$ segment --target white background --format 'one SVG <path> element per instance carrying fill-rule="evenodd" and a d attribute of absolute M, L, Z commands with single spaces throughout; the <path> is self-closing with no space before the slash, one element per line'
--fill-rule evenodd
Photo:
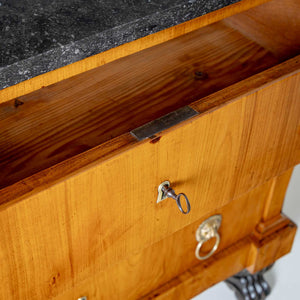
<path fill-rule="evenodd" d="M 299 228 L 294 241 L 292 252 L 283 257 L 276 262 L 272 269 L 265 274 L 265 277 L 271 286 L 272 290 L 271 295 L 267 296 L 267 300 L 300 300 L 300 164 L 294 170 L 287 192 L 283 208 L 283 212 L 299 226 Z M 232 300 L 236 299 L 233 291 L 228 288 L 225 283 L 221 282 L 192 299 L 195 300 Z"/>

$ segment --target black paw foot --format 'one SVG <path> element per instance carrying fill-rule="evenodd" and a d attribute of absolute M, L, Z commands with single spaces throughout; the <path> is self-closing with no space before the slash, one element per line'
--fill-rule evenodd
<path fill-rule="evenodd" d="M 225 281 L 228 286 L 235 292 L 237 299 L 242 300 L 262 300 L 266 298 L 270 294 L 271 290 L 270 286 L 264 278 L 263 275 L 270 267 L 268 267 L 252 275 L 246 269 L 237 274 L 229 278 Z"/>

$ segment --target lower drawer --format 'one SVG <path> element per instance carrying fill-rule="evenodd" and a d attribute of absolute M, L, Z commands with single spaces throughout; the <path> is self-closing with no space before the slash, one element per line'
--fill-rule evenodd
<path fill-rule="evenodd" d="M 74 282 L 74 286 L 68 291 L 54 298 L 57 299 L 75 299 L 85 296 L 89 299 L 117 299 L 160 298 L 171 299 L 171 295 L 176 299 L 188 299 L 212 285 L 247 267 L 255 271 L 273 262 L 278 258 L 290 251 L 296 228 L 294 224 L 280 214 L 280 210 L 277 210 L 277 216 L 272 216 L 271 221 L 261 222 L 268 209 L 268 199 L 273 195 L 278 200 L 278 188 L 285 189 L 289 173 L 278 178 L 271 180 L 243 196 L 216 210 L 164 239 L 118 263 L 104 272 L 97 270 L 91 277 L 81 282 Z M 221 237 L 218 249 L 210 258 L 201 262 L 195 256 L 195 251 L 197 244 L 195 233 L 199 225 L 210 216 L 215 214 L 222 215 L 222 222 L 219 231 Z M 214 238 L 203 244 L 201 252 L 208 252 L 215 242 Z M 258 231 L 263 227 L 263 233 Z M 197 276 L 197 282 L 192 278 Z M 272 205 L 273 213 L 275 208 Z"/>

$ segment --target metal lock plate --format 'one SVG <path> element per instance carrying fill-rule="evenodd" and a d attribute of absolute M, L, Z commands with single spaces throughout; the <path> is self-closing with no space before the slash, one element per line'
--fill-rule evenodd
<path fill-rule="evenodd" d="M 191 208 L 190 203 L 187 196 L 183 193 L 176 194 L 174 190 L 170 187 L 170 183 L 169 181 L 165 181 L 159 185 L 158 190 L 158 194 L 157 203 L 158 203 L 164 200 L 164 199 L 171 198 L 175 200 L 177 205 L 179 209 L 183 214 L 187 214 L 189 213 Z M 183 198 L 186 204 L 186 209 L 183 208 L 181 202 Z"/>
<path fill-rule="evenodd" d="M 152 136 L 167 129 L 193 117 L 199 114 L 197 111 L 188 106 L 186 106 L 167 114 L 159 118 L 139 127 L 135 129 L 130 132 L 133 137 L 140 141 Z"/>
<path fill-rule="evenodd" d="M 163 192 L 163 187 L 165 186 L 170 187 L 170 183 L 169 181 L 165 181 L 161 183 L 158 188 L 158 192 L 157 203 L 158 203 L 166 199 L 167 199 L 167 195 Z"/>

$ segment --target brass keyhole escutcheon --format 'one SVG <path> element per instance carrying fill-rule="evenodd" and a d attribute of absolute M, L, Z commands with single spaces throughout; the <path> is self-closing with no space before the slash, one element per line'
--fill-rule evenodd
<path fill-rule="evenodd" d="M 187 214 L 189 213 L 191 208 L 190 203 L 187 196 L 183 193 L 180 193 L 177 195 L 174 190 L 170 187 L 170 183 L 169 181 L 165 181 L 159 185 L 158 190 L 158 194 L 157 203 L 158 203 L 168 198 L 171 198 L 175 200 L 177 205 L 179 209 L 183 214 Z M 186 204 L 186 210 L 184 210 L 181 204 L 181 200 L 182 198 L 185 200 Z"/>

